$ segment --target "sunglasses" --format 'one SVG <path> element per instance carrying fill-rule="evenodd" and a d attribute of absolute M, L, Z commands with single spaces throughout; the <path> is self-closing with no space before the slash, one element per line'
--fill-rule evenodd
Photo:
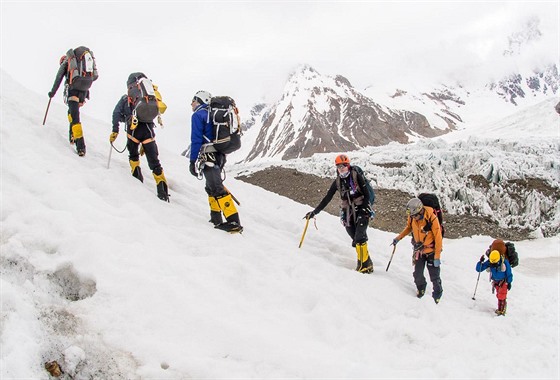
<path fill-rule="evenodd" d="M 347 165 L 345 164 L 339 164 L 335 166 L 339 169 L 343 168 L 347 168 Z"/>

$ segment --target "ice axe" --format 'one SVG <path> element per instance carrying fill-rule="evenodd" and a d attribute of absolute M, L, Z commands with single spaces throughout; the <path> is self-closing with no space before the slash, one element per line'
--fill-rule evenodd
<path fill-rule="evenodd" d="M 298 248 L 301 248 L 307 231 L 310 219 L 310 217 L 306 217 L 306 222 Z M 317 229 L 316 222 L 315 224 L 315 219 L 313 216 L 315 228 Z"/>
<path fill-rule="evenodd" d="M 395 252 L 396 248 L 396 244 L 393 244 L 393 248 L 391 256 L 389 262 L 387 266 L 386 270 L 387 272 L 389 268 L 393 258 L 393 256 Z"/>
<path fill-rule="evenodd" d="M 49 97 L 48 105 L 47 106 L 43 121 L 42 125 L 44 126 L 46 122 L 47 115 L 49 110 L 52 98 Z"/>

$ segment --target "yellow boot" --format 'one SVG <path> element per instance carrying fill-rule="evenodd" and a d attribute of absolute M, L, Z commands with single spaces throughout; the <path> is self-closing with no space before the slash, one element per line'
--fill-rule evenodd
<path fill-rule="evenodd" d="M 212 196 L 208 196 L 208 198 L 210 209 L 210 222 L 214 224 L 214 226 L 216 226 L 223 223 L 222 214 L 220 207 L 216 198 Z"/>
<path fill-rule="evenodd" d="M 158 198 L 164 201 L 169 202 L 168 186 L 167 185 L 166 179 L 164 175 L 163 170 L 162 169 L 160 174 L 153 173 L 153 175 L 156 181 L 157 193 Z"/>
<path fill-rule="evenodd" d="M 143 177 L 140 166 L 140 162 L 139 160 L 137 161 L 129 160 L 129 162 L 131 169 L 132 176 L 143 182 Z"/>
<path fill-rule="evenodd" d="M 357 259 L 358 257 L 356 271 L 363 273 L 373 273 L 373 264 L 369 255 L 367 246 L 367 242 L 356 245 Z"/>
<path fill-rule="evenodd" d="M 71 126 L 71 132 L 73 140 L 74 141 L 76 145 L 76 149 L 79 156 L 84 156 L 86 152 L 85 142 L 84 139 L 83 135 L 83 131 L 81 123 L 76 123 Z"/>
<path fill-rule="evenodd" d="M 231 194 L 226 195 L 221 197 L 216 198 L 218 204 L 227 221 L 227 222 L 215 226 L 215 228 L 221 229 L 231 233 L 238 232 L 242 232 L 243 228 L 240 224 L 239 216 L 233 200 Z"/>

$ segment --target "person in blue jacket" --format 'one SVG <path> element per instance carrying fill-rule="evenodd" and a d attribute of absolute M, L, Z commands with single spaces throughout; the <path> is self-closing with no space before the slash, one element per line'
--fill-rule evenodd
<path fill-rule="evenodd" d="M 208 195 L 208 200 L 210 208 L 210 222 L 213 223 L 215 228 L 234 233 L 242 232 L 243 228 L 240 223 L 240 219 L 231 194 L 227 190 L 224 186 L 221 174 L 226 162 L 226 155 L 216 151 L 211 142 L 214 138 L 214 134 L 213 125 L 208 116 L 208 106 L 210 102 L 211 96 L 210 92 L 200 90 L 193 97 L 191 104 L 193 112 L 191 119 L 191 136 L 190 161 L 189 170 L 192 175 L 200 179 L 202 175 L 206 181 L 205 189 Z M 227 221 L 223 223 L 222 212 Z M 197 169 L 197 161 L 199 165 Z"/>
<path fill-rule="evenodd" d="M 487 261 L 485 255 L 482 255 L 476 266 L 476 271 L 481 272 L 488 269 L 490 273 L 490 280 L 492 281 L 493 289 L 493 293 L 495 290 L 498 301 L 498 308 L 494 311 L 498 315 L 505 315 L 507 306 L 507 296 L 508 290 L 511 290 L 513 278 L 512 270 L 508 260 L 497 250 L 491 250 Z"/>

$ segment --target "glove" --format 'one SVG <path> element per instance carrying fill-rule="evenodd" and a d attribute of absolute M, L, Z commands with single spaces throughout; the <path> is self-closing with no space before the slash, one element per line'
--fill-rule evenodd
<path fill-rule="evenodd" d="M 396 246 L 399 241 L 399 240 L 398 238 L 394 238 L 392 242 L 393 243 L 391 244 Z"/>
<path fill-rule="evenodd" d="M 507 284 L 507 289 L 510 290 L 511 290 L 512 284 L 510 283 Z"/>
<path fill-rule="evenodd" d="M 110 135 L 109 139 L 110 143 L 113 143 L 116 139 L 118 135 L 118 132 L 112 132 Z"/>
<path fill-rule="evenodd" d="M 55 92 L 51 91 L 49 93 L 48 91 L 48 96 L 49 98 L 53 98 L 55 96 Z"/>
<path fill-rule="evenodd" d="M 189 170 L 192 175 L 196 177 L 198 177 L 198 173 L 196 172 L 195 165 L 195 161 L 191 161 L 189 166 Z"/>
<path fill-rule="evenodd" d="M 433 266 L 436 267 L 440 267 L 441 261 L 440 263 L 440 259 L 434 259 L 433 262 Z"/>
<path fill-rule="evenodd" d="M 480 258 L 479 262 L 482 263 L 485 261 L 485 257 L 483 254 Z"/>
<path fill-rule="evenodd" d="M 305 215 L 303 219 L 310 219 L 315 217 L 316 213 L 313 211 L 308 212 L 306 215 Z"/>

